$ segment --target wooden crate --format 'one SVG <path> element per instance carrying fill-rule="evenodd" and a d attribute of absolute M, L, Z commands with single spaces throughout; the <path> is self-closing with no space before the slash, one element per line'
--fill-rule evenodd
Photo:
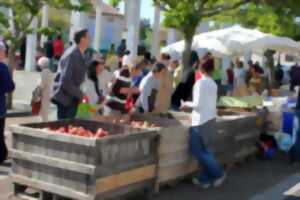
<path fill-rule="evenodd" d="M 153 189 L 156 175 L 158 138 L 156 130 L 147 130 L 135 129 L 128 126 L 114 124 L 103 122 L 79 120 L 62 121 L 43 123 L 37 123 L 21 125 L 15 125 L 10 127 L 13 139 L 13 146 L 11 151 L 12 159 L 12 172 L 11 177 L 13 182 L 18 188 L 23 185 L 28 186 L 47 193 L 54 194 L 69 198 L 82 200 L 109 199 L 126 194 L 133 191 L 146 188 Z M 105 138 L 95 139 L 53 133 L 42 129 L 46 127 L 54 128 L 70 125 L 81 126 L 92 131 L 102 128 L 114 134 Z"/>
<path fill-rule="evenodd" d="M 136 114 L 131 116 L 131 120 L 142 121 L 147 121 L 160 127 L 158 133 L 160 136 L 160 141 L 158 149 L 159 158 L 158 163 L 158 173 L 156 191 L 159 192 L 159 185 L 164 185 L 174 181 L 176 181 L 196 172 L 200 169 L 198 163 L 189 152 L 189 141 L 190 113 L 176 112 L 172 112 L 170 116 L 163 117 L 159 115 L 151 114 Z M 224 112 L 217 120 L 217 135 L 214 144 L 214 149 L 218 160 L 224 164 L 231 163 L 251 154 L 256 150 L 255 143 L 258 139 L 259 133 L 259 126 L 256 125 L 257 118 L 257 114 L 244 112 Z M 114 117 L 108 116 L 98 116 L 96 120 L 113 121 Z"/>

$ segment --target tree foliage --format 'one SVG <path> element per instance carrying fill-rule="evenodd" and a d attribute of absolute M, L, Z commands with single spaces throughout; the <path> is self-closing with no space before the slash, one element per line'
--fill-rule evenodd
<path fill-rule="evenodd" d="M 109 3 L 112 7 L 117 8 L 119 5 L 121 1 L 122 0 L 109 0 Z"/>
<path fill-rule="evenodd" d="M 23 40 L 27 33 L 34 31 L 29 27 L 33 19 L 39 15 L 41 11 L 44 4 L 47 4 L 53 7 L 60 9 L 75 10 L 82 11 L 86 10 L 91 9 L 91 4 L 89 0 L 80 0 L 78 4 L 73 4 L 71 0 L 0 0 L 0 7 L 12 10 L 13 16 L 9 16 L 3 13 L 0 14 L 0 24 L 8 29 L 6 32 L 2 33 L 12 46 L 18 47 L 21 41 Z M 11 20 L 15 30 L 13 33 L 9 27 L 10 23 L 9 22 Z M 43 30 L 39 30 L 45 32 L 48 30 Z"/>
<path fill-rule="evenodd" d="M 8 64 L 10 68 L 11 73 L 13 73 L 13 70 L 16 65 L 16 61 L 15 56 L 16 50 L 19 49 L 27 34 L 36 31 L 47 33 L 51 32 L 51 28 L 48 27 L 44 29 L 32 30 L 31 24 L 35 17 L 38 17 L 41 11 L 44 4 L 47 4 L 53 7 L 60 9 L 84 11 L 92 8 L 91 0 L 78 0 L 77 4 L 72 3 L 72 0 L 0 0 L 0 7 L 4 10 L 11 11 L 11 14 L 0 12 L 0 27 L 3 32 L 1 33 L 9 44 L 8 55 Z M 11 93 L 8 97 L 8 101 L 7 107 L 10 108 L 12 107 L 12 96 Z M 13 28 L 9 27 L 12 26 Z"/>
<path fill-rule="evenodd" d="M 188 60 L 190 56 L 193 37 L 195 35 L 196 29 L 201 22 L 206 19 L 231 10 L 247 4 L 253 0 L 154 0 L 155 3 L 162 7 L 165 12 L 165 16 L 164 23 L 167 27 L 171 27 L 176 29 L 182 33 L 184 37 L 186 46 L 183 57 L 183 63 L 186 69 L 188 66 Z"/>
<path fill-rule="evenodd" d="M 284 0 L 286 1 L 278 0 L 266 0 L 261 2 L 251 3 L 246 6 L 233 10 L 225 14 L 219 15 L 214 18 L 218 25 L 227 24 L 231 24 L 238 23 L 246 27 L 251 28 L 257 28 L 261 31 L 271 33 L 280 36 L 287 36 L 295 39 L 299 39 L 300 33 L 300 25 L 296 18 L 300 16 L 300 5 L 298 1 L 292 0 Z"/>

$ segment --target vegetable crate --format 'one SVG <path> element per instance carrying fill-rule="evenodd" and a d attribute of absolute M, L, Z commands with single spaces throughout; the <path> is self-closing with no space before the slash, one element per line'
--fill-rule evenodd
<path fill-rule="evenodd" d="M 36 189 L 43 192 L 40 199 L 50 199 L 51 194 L 73 199 L 84 200 L 95 200 L 110 199 L 124 195 L 142 189 L 147 189 L 147 191 L 153 191 L 156 176 L 158 136 L 156 130 L 147 130 L 135 129 L 128 126 L 95 121 L 77 120 L 62 121 L 16 125 L 10 127 L 13 138 L 13 146 L 11 151 L 12 157 L 12 172 L 11 177 L 15 187 L 15 196 L 19 193 L 21 188 L 25 186 Z M 100 139 L 94 139 L 55 133 L 44 129 L 45 127 L 53 128 L 57 128 L 68 125 L 81 126 L 94 132 L 100 127 L 108 131 L 113 135 Z"/>

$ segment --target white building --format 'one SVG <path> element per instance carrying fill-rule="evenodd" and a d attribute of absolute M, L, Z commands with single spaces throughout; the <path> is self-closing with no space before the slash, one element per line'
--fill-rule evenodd
<path fill-rule="evenodd" d="M 114 44 L 116 49 L 118 45 L 119 45 L 122 38 L 122 33 L 124 32 L 125 26 L 125 20 L 124 15 L 123 15 L 116 9 L 107 4 L 102 2 L 101 5 L 101 22 L 100 45 L 100 49 L 101 51 L 105 51 L 109 50 L 112 44 Z M 89 16 L 88 21 L 88 27 L 89 33 L 92 39 L 90 44 L 93 44 L 93 42 L 95 31 L 95 19 L 96 17 L 94 13 Z"/>

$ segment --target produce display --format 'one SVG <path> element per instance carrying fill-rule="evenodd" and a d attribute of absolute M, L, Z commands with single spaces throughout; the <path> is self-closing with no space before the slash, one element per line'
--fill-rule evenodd
<path fill-rule="evenodd" d="M 113 123 L 116 123 L 127 124 L 133 127 L 134 128 L 148 129 L 151 128 L 157 128 L 159 127 L 154 124 L 146 121 L 137 121 L 133 120 L 131 121 L 123 119 L 115 119 L 114 118 Z"/>
<path fill-rule="evenodd" d="M 58 134 L 65 134 L 77 136 L 92 138 L 102 138 L 110 135 L 110 133 L 109 132 L 104 130 L 100 128 L 95 132 L 93 132 L 89 130 L 82 127 L 80 127 L 69 125 L 70 126 L 65 126 L 57 128 L 45 128 L 45 130 L 54 132 Z"/>

